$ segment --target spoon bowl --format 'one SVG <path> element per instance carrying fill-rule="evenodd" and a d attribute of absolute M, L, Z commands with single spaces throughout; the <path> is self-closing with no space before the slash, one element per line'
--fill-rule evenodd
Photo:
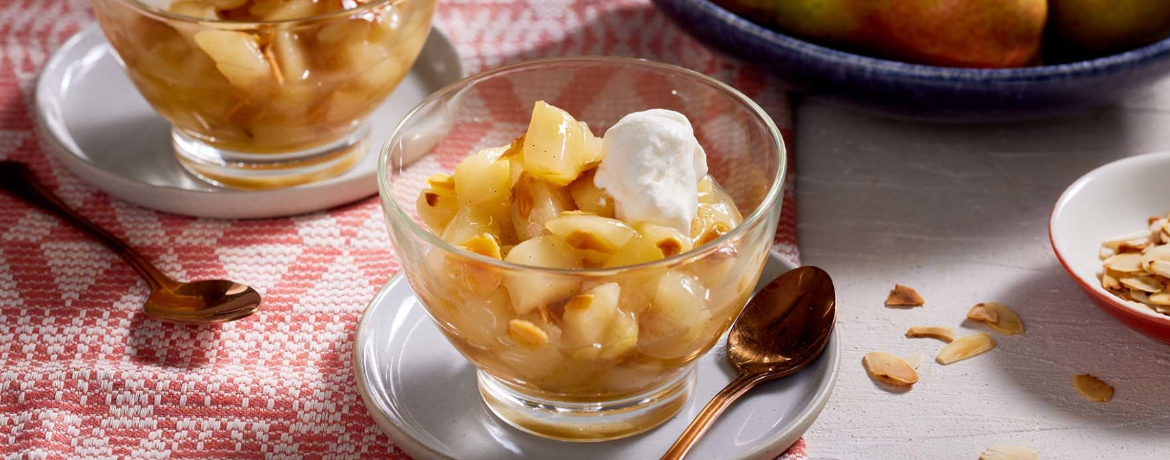
<path fill-rule="evenodd" d="M 200 324 L 230 322 L 249 316 L 259 309 L 261 302 L 260 294 L 251 287 L 228 280 L 200 280 L 152 290 L 144 307 L 147 314 L 155 318 L 177 323 Z"/>
<path fill-rule="evenodd" d="M 683 458 L 721 413 L 743 394 L 761 382 L 788 376 L 809 365 L 821 355 L 829 341 L 835 324 L 835 290 L 831 279 L 825 271 L 816 267 L 801 267 L 786 272 L 770 282 L 756 294 L 740 314 L 728 336 L 728 359 L 741 373 L 709 402 L 663 456 L 662 460 L 677 460 Z"/>
<path fill-rule="evenodd" d="M 728 358 L 741 374 L 765 374 L 772 378 L 784 377 L 798 370 L 822 352 L 828 342 L 835 323 L 835 293 L 831 278 L 822 269 L 815 267 L 802 267 L 787 272 L 765 285 L 745 307 L 728 335 Z"/>

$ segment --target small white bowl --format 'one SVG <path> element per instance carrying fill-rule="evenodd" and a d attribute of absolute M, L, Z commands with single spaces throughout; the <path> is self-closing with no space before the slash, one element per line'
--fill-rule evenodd
<path fill-rule="evenodd" d="M 1128 304 L 1102 288 L 1099 279 L 1102 268 L 1098 254 L 1103 240 L 1145 229 L 1148 216 L 1164 216 L 1170 209 L 1170 151 L 1130 157 L 1104 165 L 1081 177 L 1068 188 L 1056 203 L 1050 219 L 1049 234 L 1054 251 L 1062 264 L 1092 299 L 1105 311 L 1132 328 L 1164 342 L 1170 343 L 1170 316 L 1160 314 L 1148 308 Z"/>

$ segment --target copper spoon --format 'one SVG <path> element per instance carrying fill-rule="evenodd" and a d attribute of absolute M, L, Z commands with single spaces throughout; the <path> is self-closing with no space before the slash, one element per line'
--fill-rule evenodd
<path fill-rule="evenodd" d="M 144 307 L 145 311 L 150 317 L 164 322 L 197 324 L 220 323 L 237 320 L 255 313 L 261 306 L 261 297 L 252 287 L 226 280 L 209 280 L 190 282 L 180 282 L 172 279 L 164 274 L 128 245 L 77 213 L 41 184 L 24 164 L 13 161 L 0 161 L 0 188 L 30 204 L 55 215 L 97 240 L 119 256 L 144 278 L 151 290 Z"/>
<path fill-rule="evenodd" d="M 663 456 L 663 460 L 677 460 L 683 458 L 721 413 L 743 394 L 761 382 L 788 376 L 807 366 L 820 356 L 829 340 L 835 324 L 835 293 L 832 281 L 826 272 L 816 267 L 802 267 L 786 272 L 769 283 L 747 304 L 729 333 L 728 342 L 728 359 L 741 373 L 710 401 Z"/>

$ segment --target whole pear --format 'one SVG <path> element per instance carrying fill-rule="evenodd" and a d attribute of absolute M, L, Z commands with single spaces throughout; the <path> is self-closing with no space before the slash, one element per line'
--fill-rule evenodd
<path fill-rule="evenodd" d="M 1065 43 L 1084 50 L 1102 52 L 1120 51 L 1140 47 L 1170 35 L 1170 0 L 1049 0 L 1051 12 L 1051 25 L 1055 35 Z"/>
<path fill-rule="evenodd" d="M 1046 0 L 715 0 L 720 4 L 746 17 L 775 27 L 782 32 L 818 43 L 855 50 L 868 54 L 903 61 L 944 66 L 967 67 L 1014 67 L 1030 64 L 1038 55 L 1048 13 Z M 774 14 L 770 21 L 762 20 L 767 10 Z"/>

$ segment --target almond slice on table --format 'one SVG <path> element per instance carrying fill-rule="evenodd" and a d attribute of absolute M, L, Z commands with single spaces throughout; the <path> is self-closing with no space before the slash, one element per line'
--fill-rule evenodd
<path fill-rule="evenodd" d="M 1021 446 L 1005 445 L 991 446 L 980 455 L 979 460 L 1039 460 L 1039 454 L 1035 451 L 1029 448 Z"/>
<path fill-rule="evenodd" d="M 947 327 L 925 326 L 915 326 L 909 328 L 905 335 L 909 338 L 934 338 L 949 343 L 954 341 L 955 335 L 953 329 Z"/>
<path fill-rule="evenodd" d="M 895 355 L 884 352 L 870 352 L 863 357 L 863 364 L 871 378 L 887 384 L 905 386 L 912 385 L 918 381 L 919 377 L 915 369 L 903 359 Z"/>
<path fill-rule="evenodd" d="M 970 309 L 966 317 L 973 321 L 983 322 L 992 329 L 1001 334 L 1008 335 L 1014 335 L 1024 333 L 1025 329 L 1023 323 L 1015 312 L 1005 305 L 999 303 L 989 302 L 977 304 Z"/>
<path fill-rule="evenodd" d="M 911 307 L 924 305 L 924 299 L 912 288 L 898 284 L 895 284 L 894 288 L 890 293 L 884 304 L 889 307 L 894 306 L 906 306 Z"/>
<path fill-rule="evenodd" d="M 947 365 L 979 355 L 988 351 L 995 347 L 995 341 L 988 333 L 979 333 L 960 338 L 949 344 L 942 349 L 936 357 L 936 361 L 941 364 Z"/>
<path fill-rule="evenodd" d="M 1085 399 L 1095 402 L 1110 402 L 1114 393 L 1114 388 L 1099 378 L 1089 374 L 1081 374 L 1073 377 L 1072 380 L 1074 387 Z"/>

